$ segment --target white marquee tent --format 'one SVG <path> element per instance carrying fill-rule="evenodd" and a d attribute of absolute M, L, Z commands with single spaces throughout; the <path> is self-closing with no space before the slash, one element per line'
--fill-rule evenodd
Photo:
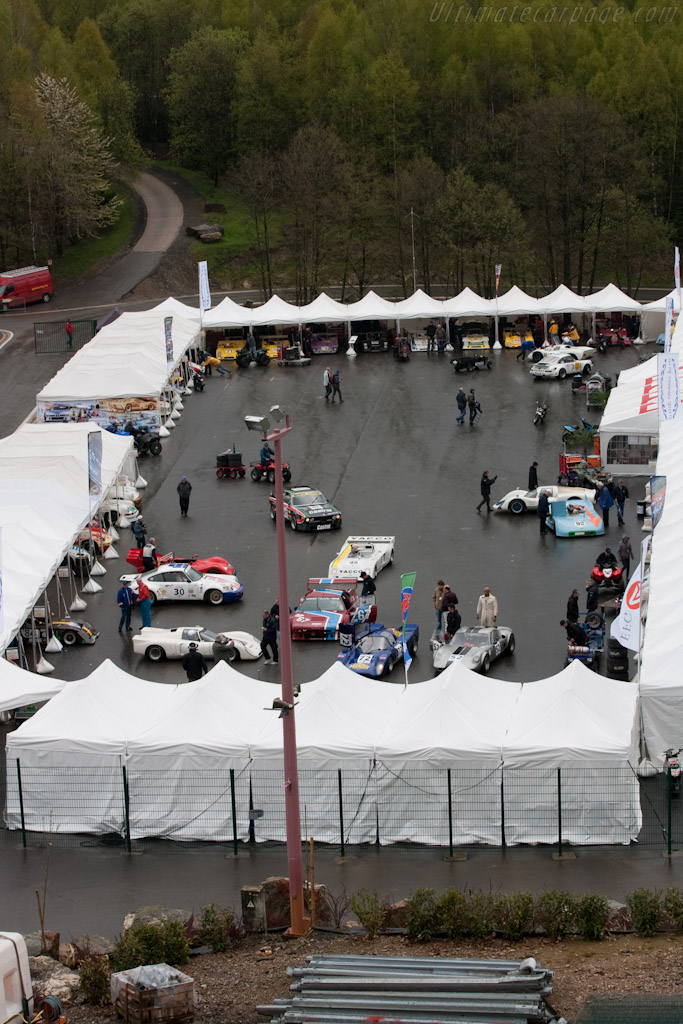
<path fill-rule="evenodd" d="M 496 300 L 491 300 L 495 316 L 504 316 L 538 314 L 543 314 L 542 301 L 529 295 L 517 286 L 514 286 Z"/>
<path fill-rule="evenodd" d="M 300 321 L 300 308 L 296 305 L 289 303 L 274 294 L 265 304 L 254 308 L 250 311 L 251 315 L 250 324 L 260 326 L 275 324 L 280 325 L 298 325 Z"/>
<path fill-rule="evenodd" d="M 547 316 L 578 312 L 585 314 L 591 313 L 585 297 L 581 296 L 574 292 L 562 283 L 552 292 L 538 300 L 541 305 L 543 314 Z"/>
<path fill-rule="evenodd" d="M 335 323 L 346 322 L 349 318 L 347 305 L 332 299 L 324 292 L 319 295 L 309 304 L 299 307 L 299 323 Z"/>
<path fill-rule="evenodd" d="M 31 703 L 47 701 L 61 691 L 66 685 L 65 681 L 27 671 L 15 664 L 0 657 L 0 712 L 11 711 Z"/>
<path fill-rule="evenodd" d="M 615 285 L 611 283 L 602 289 L 585 296 L 587 308 L 593 313 L 627 312 L 638 313 L 642 311 L 642 304 L 629 296 Z"/>
<path fill-rule="evenodd" d="M 251 325 L 252 309 L 238 304 L 226 296 L 218 305 L 204 313 L 203 322 L 203 327 L 208 329 L 226 327 L 242 327 Z"/>
<path fill-rule="evenodd" d="M 458 295 L 450 299 L 444 300 L 443 304 L 444 314 L 451 319 L 465 317 L 493 317 L 495 313 L 495 302 L 481 297 L 469 287 L 465 287 Z"/>
<path fill-rule="evenodd" d="M 439 317 L 444 318 L 444 302 L 434 299 L 419 288 L 413 295 L 408 298 L 395 303 L 395 316 L 400 320 L 422 319 Z"/>

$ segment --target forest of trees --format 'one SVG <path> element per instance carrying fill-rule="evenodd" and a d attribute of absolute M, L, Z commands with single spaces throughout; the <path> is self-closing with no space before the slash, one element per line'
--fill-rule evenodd
<path fill-rule="evenodd" d="M 7 267 L 58 256 L 76 240 L 96 233 L 118 216 L 115 184 L 155 157 L 168 156 L 187 168 L 198 169 L 239 197 L 252 214 L 251 256 L 267 295 L 286 279 L 304 302 L 331 284 L 343 284 L 345 298 L 357 296 L 379 281 L 395 283 L 397 293 L 413 291 L 412 237 L 414 230 L 417 284 L 428 290 L 458 291 L 465 283 L 490 296 L 496 262 L 504 265 L 504 282 L 548 290 L 562 281 L 581 290 L 614 281 L 633 294 L 642 283 L 669 283 L 672 247 L 683 229 L 683 125 L 679 107 L 683 93 L 683 12 L 676 7 L 571 7 L 580 17 L 559 17 L 562 8 L 532 2 L 524 25 L 504 5 L 459 7 L 463 17 L 448 16 L 449 5 L 423 0 L 0 0 L 0 264 Z"/>

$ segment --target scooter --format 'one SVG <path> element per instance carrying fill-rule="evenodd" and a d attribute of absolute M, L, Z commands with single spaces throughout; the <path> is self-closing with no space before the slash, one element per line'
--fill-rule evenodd
<path fill-rule="evenodd" d="M 581 416 L 579 425 L 569 425 L 565 424 L 563 428 L 562 441 L 564 442 L 575 433 L 584 430 L 594 432 L 597 428 L 589 423 Z"/>
<path fill-rule="evenodd" d="M 676 797 L 680 796 L 681 784 L 681 770 L 679 758 L 680 748 L 678 750 L 668 749 L 665 752 L 664 770 L 667 775 L 671 796 Z"/>
<path fill-rule="evenodd" d="M 544 423 L 548 411 L 548 407 L 546 403 L 541 403 L 537 406 L 533 421 L 534 425 L 537 426 Z"/>
<path fill-rule="evenodd" d="M 203 373 L 195 370 L 192 375 L 192 379 L 194 390 L 199 392 L 203 392 L 205 385 L 205 379 Z"/>
<path fill-rule="evenodd" d="M 275 465 L 274 460 L 266 465 L 258 461 L 250 462 L 251 472 L 251 477 L 254 482 L 258 482 L 267 479 L 269 483 L 274 483 L 275 479 Z M 288 463 L 282 463 L 282 474 L 284 482 L 290 482 L 292 474 Z"/>

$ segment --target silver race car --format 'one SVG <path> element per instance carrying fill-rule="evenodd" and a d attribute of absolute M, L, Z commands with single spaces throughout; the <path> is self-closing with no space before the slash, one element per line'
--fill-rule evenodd
<path fill-rule="evenodd" d="M 459 661 L 466 667 L 476 672 L 487 673 L 492 662 L 502 654 L 513 654 L 515 647 L 515 638 L 511 629 L 503 626 L 494 626 L 490 627 L 465 627 L 458 630 L 447 643 L 433 637 L 430 643 L 433 654 L 433 666 L 437 673 L 442 671 L 455 661 Z"/>

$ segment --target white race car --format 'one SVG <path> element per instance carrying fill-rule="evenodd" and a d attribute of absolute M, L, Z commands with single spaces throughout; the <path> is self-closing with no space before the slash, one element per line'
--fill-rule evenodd
<path fill-rule="evenodd" d="M 135 504 L 125 499 L 109 497 L 103 500 L 100 506 L 100 512 L 103 514 L 108 514 L 113 524 L 116 524 L 122 516 L 126 516 L 130 523 L 134 522 L 140 517 L 141 513 Z"/>
<path fill-rule="evenodd" d="M 581 373 L 589 375 L 592 371 L 592 356 L 580 355 L 564 348 L 562 351 L 556 354 L 552 353 L 545 354 L 540 362 L 534 363 L 529 371 L 534 378 L 556 378 L 563 379 L 569 374 Z"/>
<path fill-rule="evenodd" d="M 596 353 L 596 347 L 585 345 L 571 345 L 559 344 L 557 345 L 548 345 L 533 351 L 531 358 L 533 363 L 557 358 L 562 355 L 570 354 L 579 359 L 586 358 L 592 359 Z"/>
<path fill-rule="evenodd" d="M 394 558 L 395 536 L 348 536 L 336 558 L 330 563 L 327 575 L 331 578 L 358 578 L 363 570 L 373 579 L 386 565 L 392 564 Z"/>
<path fill-rule="evenodd" d="M 235 602 L 243 596 L 243 586 L 234 575 L 224 575 L 201 573 L 186 563 L 170 563 L 141 574 L 150 591 L 152 603 L 159 601 L 190 600 L 205 601 L 216 606 L 225 603 Z M 137 573 L 120 576 L 120 582 L 129 581 L 132 591 L 137 593 Z"/>
<path fill-rule="evenodd" d="M 134 653 L 143 655 L 150 661 L 158 662 L 167 659 L 181 658 L 188 652 L 190 643 L 197 644 L 200 653 L 207 659 L 213 658 L 212 646 L 217 634 L 201 626 L 167 628 L 143 627 L 138 635 L 132 636 Z M 228 650 L 228 660 L 235 662 L 241 660 L 257 660 L 262 654 L 259 641 L 252 635 L 245 631 L 222 631 L 222 634 L 232 640 L 232 645 Z"/>
<path fill-rule="evenodd" d="M 107 492 L 105 496 L 106 500 L 113 499 L 123 500 L 138 505 L 141 500 L 141 495 L 139 490 L 126 478 L 121 478 L 120 482 L 112 485 Z"/>
<path fill-rule="evenodd" d="M 549 501 L 556 499 L 577 500 L 584 500 L 590 503 L 594 503 L 596 493 L 594 489 L 579 487 L 550 485 L 539 487 L 529 491 L 521 489 L 512 490 L 492 506 L 495 511 L 507 511 L 517 515 L 527 512 L 536 512 L 541 491 L 550 492 Z"/>

